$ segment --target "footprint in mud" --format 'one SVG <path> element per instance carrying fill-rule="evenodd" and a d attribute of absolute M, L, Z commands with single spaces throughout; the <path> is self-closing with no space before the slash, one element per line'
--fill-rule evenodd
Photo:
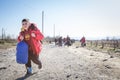
<path fill-rule="evenodd" d="M 72 75 L 70 74 L 66 76 L 68 78 Z"/>
<path fill-rule="evenodd" d="M 72 76 L 73 75 L 69 74 L 66 76 L 68 78 Z M 77 77 L 79 76 L 75 76 L 75 79 L 79 78 Z"/>
<path fill-rule="evenodd" d="M 78 77 L 79 76 L 74 77 L 77 79 Z"/>
<path fill-rule="evenodd" d="M 91 54 L 90 52 L 90 56 L 94 56 L 94 55 L 93 51 Z"/>
<path fill-rule="evenodd" d="M 104 59 L 103 62 L 108 60 L 109 59 Z"/>
<path fill-rule="evenodd" d="M 110 56 L 110 58 L 115 58 L 112 56 Z"/>
<path fill-rule="evenodd" d="M 92 54 L 90 54 L 90 56 L 95 56 Z"/>
<path fill-rule="evenodd" d="M 11 65 L 8 65 L 8 67 L 11 67 Z"/>
<path fill-rule="evenodd" d="M 0 70 L 7 69 L 7 67 L 1 67 Z"/>
<path fill-rule="evenodd" d="M 108 65 L 106 65 L 104 66 L 108 69 L 112 69 L 113 68 Z"/>

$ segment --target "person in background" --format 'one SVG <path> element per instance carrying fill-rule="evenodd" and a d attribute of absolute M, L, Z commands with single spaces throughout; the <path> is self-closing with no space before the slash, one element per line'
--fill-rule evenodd
<path fill-rule="evenodd" d="M 86 41 L 84 36 L 83 36 L 80 41 L 81 43 L 82 48 L 83 47 L 86 46 Z"/>
<path fill-rule="evenodd" d="M 71 40 L 69 36 L 67 36 L 66 40 L 66 44 L 68 47 L 71 46 Z"/>
<path fill-rule="evenodd" d="M 62 46 L 63 41 L 62 43 L 63 39 L 62 41 L 62 35 L 58 40 L 59 46 Z"/>
<path fill-rule="evenodd" d="M 55 41 L 54 39 L 55 42 L 55 45 L 57 45 L 57 39 L 55 37 Z"/>

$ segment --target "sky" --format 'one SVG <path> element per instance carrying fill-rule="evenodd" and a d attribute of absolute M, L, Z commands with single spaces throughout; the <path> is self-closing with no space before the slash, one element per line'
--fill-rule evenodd
<path fill-rule="evenodd" d="M 54 23 L 55 25 L 55 36 L 57 36 L 59 35 L 64 37 L 68 35 L 71 37 L 76 38 L 80 38 L 83 36 L 84 36 L 88 39 L 101 39 L 107 37 L 120 36 L 120 0 L 0 0 L 0 34 L 2 33 L 1 31 L 3 27 L 7 35 L 11 35 L 13 37 L 17 37 L 19 34 L 21 26 L 21 21 L 23 18 L 27 18 L 30 19 L 30 22 L 36 23 L 39 29 L 42 31 L 42 11 L 44 11 L 44 37 L 49 36 L 53 37 L 54 35 Z"/>

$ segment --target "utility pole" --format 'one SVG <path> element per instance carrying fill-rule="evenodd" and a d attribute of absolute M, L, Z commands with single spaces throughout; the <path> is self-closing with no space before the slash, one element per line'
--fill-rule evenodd
<path fill-rule="evenodd" d="M 44 35 L 44 11 L 42 11 L 42 32 Z"/>
<path fill-rule="evenodd" d="M 3 41 L 4 33 L 4 29 L 2 27 L 2 39 Z"/>
<path fill-rule="evenodd" d="M 4 40 L 6 35 L 5 34 L 5 30 L 3 28 L 3 38 Z"/>
<path fill-rule="evenodd" d="M 54 27 L 54 31 L 53 29 L 54 33 L 54 39 L 55 37 L 55 23 L 53 27 Z"/>

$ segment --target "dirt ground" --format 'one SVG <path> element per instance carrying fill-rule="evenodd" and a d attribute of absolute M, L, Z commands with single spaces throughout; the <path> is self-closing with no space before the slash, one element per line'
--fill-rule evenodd
<path fill-rule="evenodd" d="M 26 72 L 25 67 L 24 65 L 16 63 L 16 57 L 15 55 L 16 51 L 15 47 L 4 50 L 0 49 L 0 80 L 120 80 L 120 60 L 118 57 L 112 56 L 108 54 L 85 49 L 86 48 L 80 48 L 82 47 L 76 48 L 75 46 L 67 47 L 57 47 L 51 44 L 52 45 L 43 45 L 43 49 L 40 55 L 40 59 L 42 62 L 43 66 L 41 70 L 39 70 L 37 65 L 33 63 L 32 62 L 33 70 L 33 74 L 29 76 L 25 76 Z"/>

